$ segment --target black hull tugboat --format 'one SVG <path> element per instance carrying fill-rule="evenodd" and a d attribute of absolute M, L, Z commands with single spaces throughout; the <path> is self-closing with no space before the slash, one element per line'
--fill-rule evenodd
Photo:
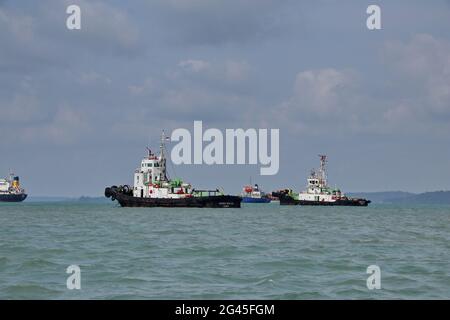
<path fill-rule="evenodd" d="M 199 190 L 193 189 L 191 185 L 179 179 L 168 179 L 166 168 L 165 147 L 164 142 L 168 139 L 163 132 L 159 157 L 148 150 L 148 156 L 141 161 L 141 166 L 135 170 L 133 188 L 127 185 L 121 186 L 113 186 L 105 189 L 105 196 L 113 201 L 117 200 L 122 207 L 181 207 L 204 208 L 240 208 L 242 199 L 241 197 L 230 195 L 226 195 L 218 190 Z"/>
<path fill-rule="evenodd" d="M 14 176 L 14 174 L 10 174 L 10 177 L 7 179 L 0 179 L 0 202 L 20 202 L 24 201 L 27 197 L 25 190 L 20 187 L 20 182 L 18 176 Z"/>
<path fill-rule="evenodd" d="M 308 185 L 306 190 L 300 193 L 296 193 L 289 189 L 281 190 L 272 193 L 272 195 L 280 199 L 280 205 L 291 205 L 314 206 L 358 206 L 367 207 L 371 201 L 366 199 L 358 198 L 352 198 L 348 197 L 336 188 L 330 188 L 327 183 L 326 164 L 328 158 L 324 155 L 320 155 L 320 168 L 318 171 L 312 170 L 311 174 L 308 179 Z"/>
<path fill-rule="evenodd" d="M 198 194 L 197 196 L 193 196 L 181 198 L 165 198 L 135 197 L 128 186 L 114 186 L 105 189 L 105 196 L 113 200 L 117 200 L 122 207 L 173 207 L 212 208 L 240 208 L 241 199 L 235 196 L 223 195 L 218 190 L 212 191 L 193 190 L 192 194 Z"/>

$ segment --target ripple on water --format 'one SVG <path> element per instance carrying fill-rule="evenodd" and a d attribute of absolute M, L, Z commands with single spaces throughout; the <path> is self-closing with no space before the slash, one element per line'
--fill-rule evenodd
<path fill-rule="evenodd" d="M 326 208 L 282 207 L 278 205 L 246 206 L 240 210 L 152 209 L 126 209 L 109 204 L 25 204 L 4 209 L 0 206 L 0 296 L 7 299 L 77 298 L 92 299 L 292 299 L 395 299 L 450 298 L 449 208 L 416 208 L 384 206 L 371 206 L 367 208 Z M 66 267 L 72 264 L 80 265 L 82 274 L 82 290 L 75 292 L 66 290 Z M 382 290 L 368 291 L 366 285 L 366 267 L 373 264 L 380 265 L 382 273 Z"/>
<path fill-rule="evenodd" d="M 4 294 L 5 299 L 54 299 L 61 295 L 62 290 L 49 289 L 48 287 L 40 285 L 32 284 L 16 284 L 7 286 L 1 290 Z"/>

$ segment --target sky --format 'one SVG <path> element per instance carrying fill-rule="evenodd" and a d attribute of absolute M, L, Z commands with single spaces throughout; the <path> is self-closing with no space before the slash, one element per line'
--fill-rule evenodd
<path fill-rule="evenodd" d="M 28 193 L 33 196 L 101 196 L 106 185 L 132 184 L 133 172 L 146 152 L 146 147 L 157 148 L 161 129 L 169 134 L 178 127 L 193 130 L 193 121 L 202 120 L 204 128 L 278 128 L 280 132 L 280 170 L 276 176 L 259 176 L 259 165 L 169 165 L 170 176 L 182 178 L 199 188 L 223 187 L 227 193 L 237 193 L 251 180 L 269 191 L 284 187 L 303 189 L 311 168 L 318 166 L 318 154 L 329 155 L 329 183 L 348 192 L 397 190 L 419 192 L 450 189 L 450 1 L 391 0 L 387 1 L 341 0 L 296 1 L 292 0 L 151 0 L 122 1 L 74 0 L 12 1 L 0 0 L 0 176 L 6 176 L 11 168 L 19 176 Z M 372 4 L 380 5 L 382 30 L 367 30 L 367 7 Z M 81 30 L 68 30 L 66 9 L 71 3 L 81 7 Z"/>

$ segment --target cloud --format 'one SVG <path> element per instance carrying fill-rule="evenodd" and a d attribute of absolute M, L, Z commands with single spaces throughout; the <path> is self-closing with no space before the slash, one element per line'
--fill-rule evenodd
<path fill-rule="evenodd" d="M 37 96 L 24 93 L 17 93 L 10 101 L 0 100 L 0 112 L 2 116 L 0 118 L 0 134 L 9 139 L 2 139 L 2 144 L 7 145 L 13 143 L 40 144 L 40 143 L 61 145 L 66 144 L 71 144 L 88 135 L 91 129 L 88 119 L 87 114 L 80 109 L 65 105 L 56 106 L 53 110 L 43 110 L 42 102 Z"/>
<path fill-rule="evenodd" d="M 207 85 L 205 83 L 214 84 L 219 86 L 228 85 L 226 86 L 241 85 L 249 80 L 251 68 L 248 62 L 244 61 L 227 60 L 218 62 L 219 61 L 209 61 L 197 59 L 187 59 L 179 62 L 178 65 L 179 69 L 169 71 L 168 74 L 172 79 L 179 78 L 177 79 L 185 78 L 191 80 L 199 80 L 203 81 L 203 85 Z"/>
<path fill-rule="evenodd" d="M 74 41 L 88 50 L 94 49 L 111 54 L 137 54 L 139 50 L 143 49 L 140 44 L 140 33 L 139 29 L 128 15 L 125 10 L 118 8 L 107 2 L 91 1 L 82 0 L 72 1 L 66 0 L 64 5 L 77 4 L 81 7 L 82 23 L 82 29 L 80 32 L 65 30 L 64 37 L 70 41 Z M 57 13 L 59 18 L 60 12 Z M 74 34 L 74 37 L 69 36 Z"/>
<path fill-rule="evenodd" d="M 250 67 L 247 62 L 230 60 L 222 61 L 213 61 L 190 58 L 181 60 L 174 66 L 163 72 L 163 76 L 149 75 L 140 82 L 128 86 L 128 91 L 134 100 L 133 102 L 142 114 L 152 114 L 152 118 L 157 118 L 163 120 L 174 119 L 191 121 L 201 118 L 205 120 L 220 122 L 233 121 L 239 118 L 243 118 L 247 111 L 256 105 L 255 98 L 246 92 L 245 88 L 250 83 Z"/>
<path fill-rule="evenodd" d="M 28 124 L 37 121 L 42 118 L 42 114 L 40 111 L 40 106 L 37 97 L 31 94 L 16 94 L 10 100 L 6 99 L 2 99 L 0 102 L 0 114 L 1 112 L 0 123 L 4 126 L 15 126 L 19 125 Z"/>
<path fill-rule="evenodd" d="M 210 67 L 210 63 L 206 61 L 200 60 L 191 59 L 187 60 L 179 61 L 178 66 L 188 71 L 196 73 L 204 71 L 209 69 Z"/>
<path fill-rule="evenodd" d="M 112 80 L 107 76 L 106 76 L 94 71 L 90 71 L 88 72 L 82 72 L 79 78 L 79 80 L 80 84 L 88 86 L 100 84 L 107 85 L 111 84 Z"/>
<path fill-rule="evenodd" d="M 296 106 L 299 110 L 322 117 L 331 117 L 335 118 L 337 114 L 342 114 L 349 107 L 346 99 L 349 95 L 346 95 L 350 90 L 353 95 L 356 82 L 355 77 L 351 71 L 345 70 L 342 71 L 334 69 L 322 69 L 320 70 L 305 71 L 297 74 L 294 86 L 294 93 L 290 103 Z"/>
<path fill-rule="evenodd" d="M 359 70 L 332 68 L 300 71 L 296 74 L 291 96 L 276 106 L 273 113 L 273 117 L 279 125 L 288 128 L 292 131 L 313 134 L 320 134 L 331 130 L 336 133 L 415 134 L 435 134 L 450 133 L 450 42 L 444 39 L 439 39 L 427 34 L 419 34 L 406 41 L 389 41 L 382 49 L 382 59 L 386 69 L 384 77 L 374 80 L 370 79 L 370 74 L 363 75 Z"/>
<path fill-rule="evenodd" d="M 395 72 L 401 83 L 409 86 L 409 93 L 412 107 L 418 109 L 415 111 L 425 111 L 430 114 L 439 117 L 443 116 L 450 117 L 450 42 L 446 40 L 436 38 L 428 34 L 417 34 L 408 42 L 392 41 L 386 44 L 383 53 L 386 64 Z"/>
<path fill-rule="evenodd" d="M 11 41 L 13 40 L 21 44 L 25 44 L 31 40 L 32 40 L 35 35 L 33 28 L 34 28 L 34 21 L 32 17 L 24 15 L 14 15 L 9 12 L 3 8 L 0 7 L 0 25 L 3 27 L 0 29 L 2 32 L 2 37 L 4 37 Z"/>
<path fill-rule="evenodd" d="M 36 27 L 36 19 L 31 16 L 25 14 L 14 12 L 0 6 L 0 39 L 2 42 L 0 52 L 0 69 L 3 71 L 14 72 L 17 70 L 22 70 L 28 66 L 32 65 L 29 60 L 34 57 L 33 62 L 35 61 L 41 63 L 45 60 L 46 50 L 37 44 L 35 40 L 37 36 L 35 29 Z"/>
<path fill-rule="evenodd" d="M 147 77 L 141 84 L 133 84 L 128 86 L 129 93 L 133 96 L 147 95 L 155 92 L 159 85 L 157 80 L 156 80 L 151 77 Z"/>
<path fill-rule="evenodd" d="M 78 142 L 81 138 L 89 136 L 91 129 L 86 118 L 86 114 L 76 110 L 76 108 L 66 105 L 62 105 L 57 108 L 56 111 L 49 120 L 43 123 L 37 123 L 23 128 L 23 132 L 20 133 L 21 140 L 28 143 L 36 143 L 49 142 L 58 145 L 69 145 Z"/>
<path fill-rule="evenodd" d="M 160 22 L 164 25 L 167 32 L 167 39 L 173 43 L 187 45 L 220 45 L 229 43 L 238 44 L 260 40 L 278 34 L 285 21 L 279 17 L 288 1 L 264 0 L 229 0 L 225 1 L 215 0 L 159 0 L 150 2 L 152 10 L 157 10 Z"/>
<path fill-rule="evenodd" d="M 19 6 L 4 5 L 0 7 L 0 38 L 2 42 L 2 48 L 0 52 L 0 68 L 12 72 L 26 72 L 57 67 L 66 68 L 75 61 L 89 57 L 101 55 L 106 56 L 123 56 L 132 57 L 143 53 L 146 49 L 141 45 L 139 29 L 125 11 L 105 2 L 80 0 L 25 2 Z M 77 4 L 81 8 L 82 30 L 67 30 L 66 25 L 66 7 L 71 4 Z"/>
<path fill-rule="evenodd" d="M 18 3 L 7 2 L 0 4 L 0 91 L 1 132 L 5 136 L 13 135 L 13 139 L 4 139 L 0 144 L 6 144 L 14 140 L 19 140 L 26 144 L 42 143 L 53 144 L 72 143 L 79 142 L 92 127 L 101 132 L 102 128 L 95 128 L 95 124 L 104 119 L 111 119 L 120 102 L 120 90 L 127 82 L 117 75 L 116 71 L 137 56 L 146 53 L 139 41 L 140 33 L 133 20 L 129 16 L 125 7 L 120 8 L 109 2 L 78 0 L 50 1 L 29 1 Z M 76 4 L 81 7 L 82 21 L 82 30 L 71 31 L 66 28 L 66 7 L 70 4 Z"/>
<path fill-rule="evenodd" d="M 244 61 L 227 61 L 225 64 L 225 77 L 230 81 L 235 81 L 240 82 L 245 80 L 248 79 L 249 74 L 250 70 L 250 67 L 248 63 Z"/>
<path fill-rule="evenodd" d="M 340 128 L 348 128 L 357 123 L 359 118 L 360 108 L 358 102 L 362 99 L 358 90 L 359 81 L 355 71 L 351 70 L 340 70 L 332 68 L 325 68 L 327 69 L 308 70 L 297 73 L 290 98 L 280 103 L 272 112 L 273 118 L 279 121 L 280 126 L 286 127 L 295 132 L 315 133 L 319 133 L 327 127 Z"/>

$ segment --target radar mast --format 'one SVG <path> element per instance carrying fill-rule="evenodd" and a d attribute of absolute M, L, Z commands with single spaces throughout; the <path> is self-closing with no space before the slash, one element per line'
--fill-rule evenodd
<path fill-rule="evenodd" d="M 327 170 L 326 172 L 327 156 L 325 155 L 319 155 L 320 159 L 320 163 L 319 174 L 320 185 L 325 186 L 327 186 Z"/>

